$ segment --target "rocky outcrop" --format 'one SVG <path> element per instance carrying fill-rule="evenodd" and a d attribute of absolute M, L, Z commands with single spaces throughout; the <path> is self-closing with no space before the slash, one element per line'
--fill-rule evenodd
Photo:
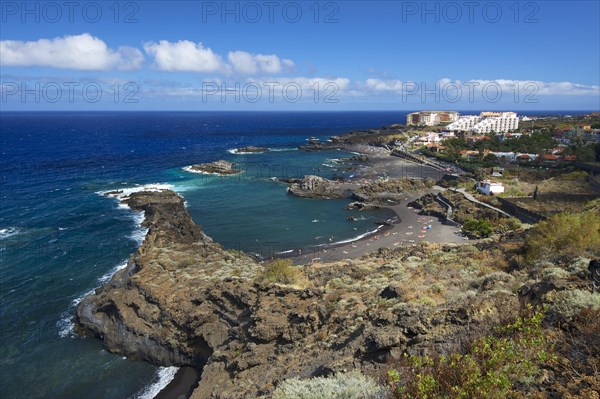
<path fill-rule="evenodd" d="M 318 176 L 308 175 L 300 179 L 279 179 L 279 181 L 291 183 L 288 192 L 291 195 L 307 198 L 320 198 L 324 199 L 339 198 L 351 198 L 355 200 L 352 204 L 348 205 L 348 209 L 372 209 L 376 208 L 380 205 L 389 205 L 390 202 L 401 202 L 406 196 L 406 194 L 418 191 L 424 191 L 433 187 L 434 183 L 431 179 L 415 179 L 403 178 L 383 180 L 371 183 L 360 185 L 353 182 L 344 182 L 332 181 Z"/>
<path fill-rule="evenodd" d="M 356 154 L 351 157 L 346 159 L 343 159 L 351 162 L 362 163 L 366 163 L 370 161 L 369 157 L 367 155 L 363 154 Z"/>
<path fill-rule="evenodd" d="M 198 366 L 204 364 L 218 345 L 227 338 L 227 329 L 218 317 L 197 318 L 203 314 L 208 315 L 214 312 L 216 308 L 208 309 L 203 303 L 208 287 L 216 288 L 224 280 L 236 275 L 240 279 L 248 279 L 262 269 L 250 256 L 224 250 L 203 233 L 200 226 L 195 224 L 185 209 L 182 198 L 170 191 L 134 193 L 124 200 L 132 209 L 146 213 L 143 226 L 149 229 L 142 246 L 130 259 L 126 268 L 115 274 L 111 280 L 92 295 L 85 297 L 77 307 L 76 320 L 82 331 L 101 337 L 109 351 L 124 354 L 132 358 L 146 360 L 159 365 L 183 365 Z M 230 317 L 239 316 L 229 312 Z"/>
<path fill-rule="evenodd" d="M 232 152 L 236 154 L 245 154 L 260 153 L 267 152 L 270 150 L 269 149 L 265 147 L 248 146 L 235 149 Z"/>
<path fill-rule="evenodd" d="M 309 137 L 311 138 L 307 139 L 307 143 L 298 147 L 301 151 L 302 150 L 309 152 L 322 150 L 330 148 L 332 148 L 332 144 L 333 143 L 329 142 L 322 143 L 318 138 L 314 137 Z"/>
<path fill-rule="evenodd" d="M 526 294 L 539 292 L 535 297 L 548 296 L 548 290 L 577 282 L 579 288 L 587 288 L 587 259 L 575 265 L 571 274 L 552 270 L 543 273 L 545 279 L 558 275 L 565 283 L 540 288 L 530 283 L 527 289 L 513 290 L 533 276 L 517 271 L 514 276 L 497 269 L 523 237 L 504 242 L 488 240 L 474 246 L 422 244 L 411 248 L 382 249 L 377 253 L 357 260 L 302 266 L 297 270 L 306 277 L 303 287 L 268 282 L 262 277 L 265 269 L 251 257 L 239 252 L 226 250 L 206 236 L 186 211 L 182 198 L 170 191 L 133 193 L 124 200 L 133 210 L 145 212 L 144 226 L 149 230 L 142 246 L 131 257 L 127 267 L 119 272 L 105 285 L 83 299 L 76 309 L 77 331 L 98 336 L 110 351 L 165 366 L 173 365 L 203 367 L 201 379 L 192 399 L 225 398 L 251 398 L 271 393 L 278 383 L 293 376 L 305 378 L 357 367 L 367 374 L 385 370 L 404 354 L 447 353 L 459 346 L 464 337 L 487 330 L 526 303 Z"/>
<path fill-rule="evenodd" d="M 356 209 L 360 211 L 376 209 L 380 208 L 379 207 L 378 205 L 367 203 L 356 201 L 354 201 L 347 205 L 345 209 L 350 210 Z"/>
<path fill-rule="evenodd" d="M 366 144 L 375 146 L 392 145 L 398 140 L 405 141 L 410 138 L 410 134 L 403 132 L 399 126 L 395 126 L 387 127 L 386 126 L 376 129 L 370 129 L 366 130 L 352 131 L 344 135 L 331 137 L 331 140 L 336 146 L 345 145 Z"/>
<path fill-rule="evenodd" d="M 211 174 L 224 175 L 228 175 L 237 174 L 241 172 L 240 170 L 234 168 L 234 164 L 230 162 L 223 160 L 219 160 L 214 162 L 192 165 L 184 168 L 184 170 L 195 173 Z"/>
<path fill-rule="evenodd" d="M 341 198 L 345 198 L 350 195 L 349 190 L 351 186 L 343 183 L 332 181 L 318 176 L 308 175 L 303 177 L 300 181 L 291 184 L 291 185 L 288 189 L 288 193 L 294 196 L 306 198 L 322 198 L 326 199 Z"/>
<path fill-rule="evenodd" d="M 420 214 L 433 216 L 441 218 L 446 218 L 447 214 L 447 210 L 436 200 L 436 194 L 428 193 L 413 201 L 408 203 L 408 206 L 413 207 L 420 210 Z"/>
<path fill-rule="evenodd" d="M 353 192 L 352 198 L 361 202 L 373 202 L 377 203 L 392 202 L 400 202 L 405 198 L 407 193 L 423 191 L 433 188 L 434 180 L 428 179 L 397 178 L 378 181 L 363 185 Z"/>

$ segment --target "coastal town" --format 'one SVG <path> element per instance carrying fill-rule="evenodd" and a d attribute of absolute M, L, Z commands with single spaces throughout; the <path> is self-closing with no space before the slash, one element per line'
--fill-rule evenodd
<path fill-rule="evenodd" d="M 510 224 L 535 224 L 565 210 L 582 211 L 587 203 L 600 197 L 600 116 L 598 112 L 573 116 L 519 116 L 514 112 L 484 112 L 474 115 L 461 115 L 455 111 L 422 111 L 407 114 L 406 123 L 353 132 L 343 136 L 335 136 L 324 142 L 312 137 L 301 149 L 315 151 L 338 147 L 361 153 L 371 162 L 364 162 L 368 167 L 360 173 L 370 179 L 384 182 L 391 187 L 403 178 L 414 178 L 420 174 L 407 169 L 405 165 L 417 164 L 423 166 L 420 175 L 436 182 L 430 192 L 434 195 L 425 203 L 412 193 L 405 195 L 422 215 L 434 215 L 441 218 L 444 224 L 458 226 L 466 238 L 483 238 L 505 230 L 507 217 L 511 220 Z M 323 190 L 329 195 L 342 183 L 346 194 L 356 180 L 340 176 L 339 182 L 323 180 L 299 183 L 305 184 L 302 196 L 322 197 L 318 191 Z M 429 241 L 453 242 L 456 238 L 447 233 L 432 236 L 430 231 L 424 231 L 418 238 Z M 327 259 L 338 258 L 359 253 L 355 245 L 346 245 L 336 252 L 326 254 Z M 376 236 L 374 244 L 405 245 L 416 241 Z M 396 206 L 394 210 L 402 215 L 400 219 L 411 218 L 406 213 L 405 206 Z M 362 210 L 384 205 L 366 202 L 356 205 Z M 403 159 L 395 164 L 385 157 Z M 325 254 L 319 252 L 312 257 L 319 259 Z M 448 227 L 433 229 L 439 233 Z M 292 188 L 290 193 L 296 195 L 297 189 Z M 469 209 L 461 213 L 457 208 Z M 360 198 L 355 193 L 350 198 Z M 304 254 L 304 261 L 311 256 Z"/>
<path fill-rule="evenodd" d="M 430 159 L 456 165 L 461 171 L 470 172 L 478 179 L 475 190 L 486 195 L 525 197 L 524 192 L 511 183 L 520 172 L 535 171 L 540 176 L 554 177 L 562 171 L 578 170 L 585 175 L 588 171 L 591 187 L 600 187 L 600 182 L 597 177 L 600 166 L 600 113 L 595 112 L 578 116 L 566 115 L 562 117 L 519 116 L 514 112 L 482 112 L 478 115 L 460 115 L 456 112 L 446 111 L 424 111 L 408 114 L 406 126 L 411 137 L 406 143 L 397 143 L 396 152 L 409 151 L 422 160 Z M 537 185 L 534 191 L 539 194 Z"/>

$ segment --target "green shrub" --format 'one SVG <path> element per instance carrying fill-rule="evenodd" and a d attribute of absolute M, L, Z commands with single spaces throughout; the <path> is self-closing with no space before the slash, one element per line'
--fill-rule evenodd
<path fill-rule="evenodd" d="M 289 379 L 281 383 L 273 393 L 272 399 L 372 399 L 385 398 L 385 390 L 379 386 L 370 378 L 361 374 L 359 371 L 352 371 L 348 373 L 339 373 L 332 377 L 319 377 L 303 380 L 296 378 Z"/>
<path fill-rule="evenodd" d="M 482 219 L 474 220 L 476 219 L 469 219 L 463 224 L 462 230 L 467 233 L 472 234 L 478 237 L 487 237 L 492 234 L 494 230 L 492 224 L 488 220 Z"/>
<path fill-rule="evenodd" d="M 600 246 L 600 215 L 596 212 L 592 211 L 578 214 L 570 213 L 565 212 L 555 215 L 544 221 L 539 223 L 532 231 L 526 240 L 525 245 L 525 257 L 527 261 L 532 262 L 537 260 L 548 259 L 554 256 L 561 255 L 583 255 L 591 251 L 597 251 Z"/>
<path fill-rule="evenodd" d="M 499 327 L 493 334 L 474 340 L 464 353 L 455 353 L 445 356 L 428 357 L 406 355 L 399 368 L 388 371 L 388 381 L 395 399 L 469 399 L 474 398 L 503 399 L 513 393 L 516 385 L 530 383 L 539 372 L 539 366 L 551 359 L 550 348 L 542 328 L 543 313 L 530 311 L 529 315 L 517 318 L 515 322 Z"/>
<path fill-rule="evenodd" d="M 579 170 L 568 173 L 566 173 L 560 176 L 561 178 L 565 180 L 572 181 L 587 182 L 588 180 L 588 175 L 585 171 Z"/>
<path fill-rule="evenodd" d="M 277 283 L 291 285 L 302 285 L 305 281 L 305 277 L 300 267 L 294 266 L 291 259 L 278 259 L 270 262 L 265 265 L 265 270 L 262 275 L 262 280 L 269 283 Z"/>

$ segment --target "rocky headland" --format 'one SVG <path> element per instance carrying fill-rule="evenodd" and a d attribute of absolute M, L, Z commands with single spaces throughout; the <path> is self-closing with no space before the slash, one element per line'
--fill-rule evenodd
<path fill-rule="evenodd" d="M 208 163 L 196 164 L 185 167 L 183 169 L 189 172 L 196 173 L 208 174 L 223 175 L 232 175 L 241 173 L 241 170 L 235 168 L 233 163 L 223 160 L 219 160 L 212 162 Z"/>
<path fill-rule="evenodd" d="M 176 365 L 203 368 L 201 378 L 191 398 L 250 398 L 269 395 L 285 380 L 329 375 L 347 370 L 357 369 L 379 381 L 389 368 L 400 361 L 405 353 L 415 355 L 452 353 L 462 346 L 465 338 L 483 334 L 530 303 L 547 304 L 558 318 L 561 313 L 556 301 L 567 292 L 591 292 L 591 283 L 587 274 L 588 258 L 565 256 L 555 263 L 539 263 L 525 267 L 520 260 L 524 233 L 514 233 L 491 240 L 482 240 L 473 245 L 420 244 L 406 248 L 382 249 L 360 259 L 300 266 L 260 264 L 253 258 L 240 252 L 227 250 L 207 237 L 187 213 L 182 198 L 171 191 L 133 193 L 125 201 L 132 209 L 145 212 L 144 225 L 149 231 L 139 250 L 131 256 L 127 267 L 77 306 L 76 316 L 79 332 L 99 337 L 110 351 L 165 366 Z M 529 383 L 527 389 L 543 393 L 561 378 L 552 371 Z"/>
<path fill-rule="evenodd" d="M 406 141 L 410 136 L 404 131 L 400 125 L 393 125 L 372 129 L 351 131 L 345 134 L 337 136 L 331 136 L 328 140 L 323 142 L 316 138 L 312 137 L 308 139 L 306 144 L 299 146 L 299 149 L 306 151 L 316 151 L 343 148 L 349 148 L 361 144 L 375 146 L 393 145 L 396 140 Z"/>

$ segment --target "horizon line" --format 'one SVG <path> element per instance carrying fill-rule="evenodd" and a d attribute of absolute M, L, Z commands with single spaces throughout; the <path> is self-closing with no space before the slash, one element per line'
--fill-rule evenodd
<path fill-rule="evenodd" d="M 330 110 L 313 110 L 309 109 L 301 110 L 199 110 L 177 109 L 172 110 L 166 109 L 153 109 L 133 110 L 129 109 L 121 110 L 106 109 L 90 110 L 83 109 L 71 110 L 0 110 L 0 114 L 5 113 L 57 113 L 80 112 L 105 112 L 122 113 L 145 112 L 196 112 L 200 113 L 211 112 L 220 112 L 225 113 L 234 112 L 257 113 L 261 112 L 280 113 L 308 112 L 315 113 L 357 112 L 428 112 L 432 111 L 447 112 L 514 112 L 518 113 L 529 112 L 600 112 L 600 109 L 547 109 L 537 110 L 533 109 L 525 110 L 510 110 L 506 109 L 500 110 L 491 110 L 483 109 L 438 109 L 434 110 L 420 109 L 384 109 L 380 110 L 364 109 Z"/>

